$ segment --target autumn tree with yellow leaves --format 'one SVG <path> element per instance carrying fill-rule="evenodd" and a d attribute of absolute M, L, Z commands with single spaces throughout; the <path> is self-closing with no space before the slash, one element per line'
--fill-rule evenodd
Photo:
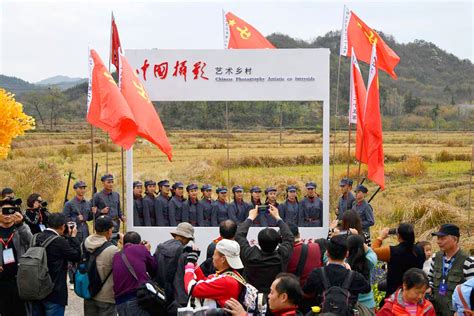
<path fill-rule="evenodd" d="M 5 159 L 9 153 L 13 139 L 18 136 L 24 135 L 25 131 L 34 129 L 35 125 L 35 121 L 33 117 L 26 115 L 23 111 L 23 105 L 16 101 L 13 94 L 5 90 L 0 88 L 0 159 Z"/>

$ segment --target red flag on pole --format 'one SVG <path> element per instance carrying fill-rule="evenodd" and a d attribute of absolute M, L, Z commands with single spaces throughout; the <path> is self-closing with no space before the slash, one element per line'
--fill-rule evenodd
<path fill-rule="evenodd" d="M 225 13 L 225 20 L 227 28 L 226 37 L 227 44 L 227 48 L 232 49 L 251 49 L 266 48 L 273 49 L 275 48 L 264 36 L 248 23 L 236 16 L 230 12 Z"/>
<path fill-rule="evenodd" d="M 170 162 L 172 158 L 172 149 L 161 121 L 158 114 L 155 109 L 136 73 L 129 64 L 126 58 L 121 54 L 119 54 L 119 83 L 120 89 L 132 112 L 138 127 L 138 135 L 146 139 L 157 146 L 161 151 L 167 155 Z"/>
<path fill-rule="evenodd" d="M 400 57 L 393 51 L 373 29 L 368 26 L 352 11 L 351 11 L 346 7 L 344 8 L 343 25 L 341 34 L 340 55 L 347 56 L 351 56 L 352 48 L 353 48 L 358 57 L 358 59 L 370 65 L 372 46 L 375 42 L 376 46 L 378 59 L 378 67 L 389 74 L 393 79 L 397 79 L 394 69 L 400 61 Z"/>
<path fill-rule="evenodd" d="M 381 120 L 379 92 L 379 82 L 377 62 L 377 55 L 376 44 L 374 43 L 373 45 L 367 89 L 367 94 L 365 107 L 364 126 L 364 145 L 367 149 L 368 178 L 379 185 L 384 190 L 384 163 L 383 140 L 382 124 Z"/>
<path fill-rule="evenodd" d="M 356 159 L 364 163 L 367 163 L 367 147 L 362 144 L 364 139 L 363 135 L 364 123 L 364 114 L 366 95 L 366 89 L 355 52 L 352 52 L 351 60 L 350 83 L 350 102 L 349 117 L 350 123 L 357 124 L 356 137 Z"/>
<path fill-rule="evenodd" d="M 112 142 L 128 150 L 135 141 L 138 129 L 131 111 L 126 101 L 122 95 L 113 78 L 106 68 L 96 51 L 91 49 L 89 55 L 89 81 L 87 107 L 87 121 L 91 124 L 110 134 Z"/>
<path fill-rule="evenodd" d="M 111 62 L 116 68 L 117 70 L 119 67 L 119 55 L 121 52 L 121 45 L 118 31 L 113 13 L 112 12 L 111 33 L 111 54 L 110 58 Z"/>

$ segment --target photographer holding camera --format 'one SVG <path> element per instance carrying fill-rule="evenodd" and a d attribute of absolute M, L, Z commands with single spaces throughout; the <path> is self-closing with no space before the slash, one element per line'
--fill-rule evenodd
<path fill-rule="evenodd" d="M 281 219 L 277 207 L 270 204 L 268 211 L 273 218 L 280 230 L 279 232 L 272 228 L 265 228 L 260 231 L 258 235 L 258 240 L 259 248 L 257 245 L 251 246 L 247 238 L 248 231 L 253 222 L 257 218 L 261 206 L 257 206 L 249 212 L 248 218 L 238 226 L 237 232 L 234 239 L 239 243 L 241 251 L 241 257 L 245 267 L 244 272 L 248 279 L 247 281 L 256 287 L 260 292 L 268 294 L 270 291 L 270 287 L 273 281 L 278 274 L 285 271 L 293 249 L 294 237 L 286 223 Z"/>
<path fill-rule="evenodd" d="M 50 214 L 47 208 L 47 202 L 42 199 L 41 195 L 37 193 L 32 193 L 27 199 L 27 208 L 24 214 L 24 219 L 26 223 L 29 227 L 33 235 L 43 231 L 48 227 L 48 223 Z"/>
<path fill-rule="evenodd" d="M 64 315 L 65 307 L 68 302 L 67 276 L 68 262 L 79 262 L 81 255 L 80 244 L 76 237 L 77 231 L 75 226 L 69 227 L 66 216 L 61 213 L 52 213 L 49 217 L 49 227 L 35 237 L 33 246 L 41 246 L 48 240 L 53 240 L 45 247 L 47 256 L 47 264 L 49 273 L 54 285 L 52 292 L 43 300 L 34 302 L 34 315 Z M 52 239 L 53 236 L 60 236 L 56 238 Z"/>
<path fill-rule="evenodd" d="M 21 199 L 6 198 L 0 201 L 1 212 L 0 215 L 0 304 L 0 315 L 9 316 L 17 316 L 26 315 L 24 302 L 20 300 L 16 281 L 18 264 L 18 259 L 25 253 L 29 246 L 32 236 L 31 232 L 28 226 L 23 223 L 23 217 L 20 210 Z"/>
<path fill-rule="evenodd" d="M 379 236 L 373 243 L 373 251 L 377 254 L 378 260 L 387 262 L 387 282 L 386 299 L 399 288 L 403 283 L 403 276 L 405 272 L 411 268 L 415 268 L 422 269 L 425 259 L 425 255 L 424 251 L 421 247 L 414 244 L 415 238 L 415 234 L 413 225 L 408 223 L 400 223 L 397 229 L 383 228 Z M 389 235 L 396 235 L 399 242 L 399 244 L 395 246 L 382 246 L 383 241 L 389 237 Z"/>

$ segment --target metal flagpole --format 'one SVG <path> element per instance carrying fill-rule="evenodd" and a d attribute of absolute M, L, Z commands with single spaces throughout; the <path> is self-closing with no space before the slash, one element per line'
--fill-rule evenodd
<path fill-rule="evenodd" d="M 229 189 L 230 183 L 230 139 L 229 120 L 229 116 L 228 103 L 226 100 L 225 104 L 226 110 L 226 121 L 227 141 L 227 185 L 228 189 Z M 229 195 L 228 195 L 229 197 L 231 196 Z"/>
<path fill-rule="evenodd" d="M 109 73 L 110 73 L 111 67 L 112 46 L 112 23 L 114 19 L 113 12 L 112 10 L 111 14 L 110 33 L 110 43 L 108 68 Z M 106 173 L 108 173 L 109 149 L 109 136 L 107 132 L 106 134 Z"/>

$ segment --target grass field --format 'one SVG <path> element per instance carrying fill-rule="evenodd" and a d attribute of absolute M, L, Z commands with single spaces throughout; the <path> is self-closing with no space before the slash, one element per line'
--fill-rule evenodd
<path fill-rule="evenodd" d="M 322 134 L 312 131 L 285 130 L 282 134 L 282 143 L 280 147 L 280 133 L 276 130 L 231 131 L 229 138 L 229 161 L 227 157 L 227 140 L 225 131 L 173 131 L 169 133 L 174 155 L 173 162 L 169 162 L 158 149 L 146 142 L 140 141 L 134 148 L 134 174 L 136 179 L 169 179 L 173 181 L 208 183 L 215 185 L 242 185 L 248 190 L 251 185 L 267 186 L 274 185 L 280 190 L 280 199 L 284 200 L 284 188 L 289 184 L 295 184 L 302 188 L 305 182 L 311 180 L 321 183 L 322 175 Z M 463 243 L 469 248 L 474 248 L 474 239 L 465 237 L 469 230 L 467 219 L 468 191 L 471 153 L 474 132 L 384 132 L 384 147 L 386 159 L 386 190 L 375 197 L 372 203 L 376 216 L 376 229 L 386 225 L 393 226 L 403 219 L 415 223 L 418 234 L 425 238 L 440 222 L 454 221 L 463 227 Z M 85 125 L 72 123 L 61 127 L 55 132 L 37 130 L 15 140 L 9 159 L 0 162 L 0 185 L 13 187 L 22 198 L 35 191 L 41 193 L 55 211 L 62 208 L 68 171 L 73 171 L 75 179 L 82 179 L 91 184 L 90 128 Z M 95 130 L 94 154 L 99 166 L 99 175 L 106 172 L 106 154 L 108 150 L 108 171 L 118 176 L 117 189 L 121 189 L 121 154 L 119 148 L 106 142 L 105 134 Z M 334 182 L 331 186 L 331 211 L 335 206 L 338 179 L 346 174 L 347 162 L 347 132 L 339 132 L 337 136 L 336 155 L 332 160 L 334 167 Z M 351 160 L 350 176 L 356 179 L 358 168 L 356 162 Z M 373 183 L 365 182 L 372 193 L 377 188 Z"/>

